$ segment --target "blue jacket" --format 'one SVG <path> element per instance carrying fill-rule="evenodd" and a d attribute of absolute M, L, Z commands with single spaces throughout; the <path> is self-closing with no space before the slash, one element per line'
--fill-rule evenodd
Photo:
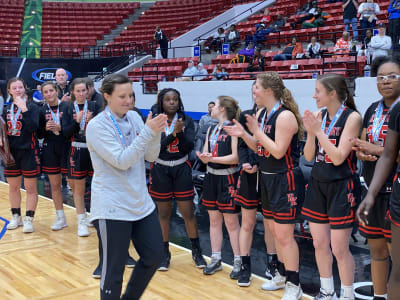
<path fill-rule="evenodd" d="M 395 19 L 400 18 L 400 0 L 391 0 L 388 9 L 389 19 Z"/>

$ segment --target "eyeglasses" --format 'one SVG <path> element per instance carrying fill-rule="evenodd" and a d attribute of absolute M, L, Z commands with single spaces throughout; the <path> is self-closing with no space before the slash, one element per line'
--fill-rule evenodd
<path fill-rule="evenodd" d="M 392 82 L 400 79 L 400 75 L 394 74 L 390 74 L 392 75 L 385 75 L 377 76 L 377 82 L 379 83 L 383 83 L 385 81 Z"/>

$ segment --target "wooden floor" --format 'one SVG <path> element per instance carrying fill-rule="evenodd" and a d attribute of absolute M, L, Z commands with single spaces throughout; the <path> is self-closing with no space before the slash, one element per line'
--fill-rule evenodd
<path fill-rule="evenodd" d="M 69 299 L 73 300 L 88 299 L 99 299 L 99 286 L 100 280 L 92 278 L 91 274 L 98 262 L 97 238 L 94 228 L 90 228 L 91 235 L 85 238 L 78 237 L 76 233 L 76 217 L 74 208 L 65 207 L 65 211 L 70 226 L 58 232 L 51 231 L 50 227 L 55 217 L 55 211 L 52 202 L 40 196 L 34 223 L 35 233 L 26 234 L 22 233 L 22 226 L 15 230 L 8 230 L 0 241 L 0 299 L 4 300 L 31 299 Z M 191 253 L 182 248 L 171 245 L 172 256 L 170 270 L 166 272 L 157 272 L 153 278 L 142 299 L 231 299 L 280 299 L 283 291 L 269 292 L 261 290 L 262 279 L 254 276 L 250 287 L 242 288 L 229 278 L 230 266 L 224 266 L 223 271 L 211 276 L 204 276 L 201 270 L 195 268 L 191 258 Z M 9 220 L 10 215 L 7 184 L 0 183 L 0 216 Z M 127 267 L 123 281 L 126 282 L 132 270 Z M 22 211 L 25 212 L 25 198 L 23 192 Z M 133 257 L 138 258 L 136 253 L 132 247 L 130 251 Z"/>

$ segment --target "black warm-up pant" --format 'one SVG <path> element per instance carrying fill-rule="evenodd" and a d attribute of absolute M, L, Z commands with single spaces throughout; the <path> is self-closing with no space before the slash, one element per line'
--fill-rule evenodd
<path fill-rule="evenodd" d="M 103 253 L 103 260 L 100 287 L 101 300 L 135 300 L 140 298 L 161 262 L 163 258 L 163 243 L 161 231 L 156 209 L 151 214 L 143 219 L 136 221 L 125 221 L 102 219 L 98 220 L 98 236 L 102 243 Z M 120 298 L 127 251 L 131 239 L 140 258 L 136 264 L 126 288 L 125 294 Z"/>

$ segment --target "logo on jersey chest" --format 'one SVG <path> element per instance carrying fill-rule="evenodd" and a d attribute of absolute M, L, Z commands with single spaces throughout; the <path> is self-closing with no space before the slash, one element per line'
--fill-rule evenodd
<path fill-rule="evenodd" d="M 333 127 L 330 132 L 329 135 L 329 136 L 333 136 L 335 137 L 340 136 L 341 131 L 342 127 Z M 328 125 L 325 129 L 325 133 L 327 133 L 328 129 L 329 126 Z"/>
<path fill-rule="evenodd" d="M 45 117 L 46 121 L 53 120 L 52 116 L 50 112 L 51 111 L 46 110 L 46 112 Z M 61 118 L 63 114 L 63 112 L 59 112 L 59 117 Z M 56 113 L 55 111 L 54 113 Z"/>

